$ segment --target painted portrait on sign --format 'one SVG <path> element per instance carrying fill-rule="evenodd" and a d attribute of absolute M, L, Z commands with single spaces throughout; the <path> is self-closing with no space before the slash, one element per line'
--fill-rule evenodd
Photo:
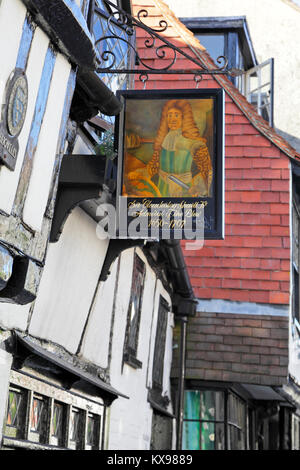
<path fill-rule="evenodd" d="M 214 133 L 213 119 L 214 103 L 212 98 L 200 99 L 178 99 L 128 100 L 126 104 L 124 131 L 124 156 L 122 186 L 122 196 L 128 197 L 187 198 L 210 198 L 212 194 L 212 186 L 214 177 L 213 162 L 213 145 Z"/>

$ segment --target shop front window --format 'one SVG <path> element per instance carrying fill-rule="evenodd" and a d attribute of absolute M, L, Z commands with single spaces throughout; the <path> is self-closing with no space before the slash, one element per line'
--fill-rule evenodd
<path fill-rule="evenodd" d="M 200 390 L 185 390 L 185 400 L 183 430 L 183 436 L 182 449 L 187 450 L 204 450 L 245 449 L 246 412 L 246 408 L 244 402 L 234 395 L 226 391 Z"/>

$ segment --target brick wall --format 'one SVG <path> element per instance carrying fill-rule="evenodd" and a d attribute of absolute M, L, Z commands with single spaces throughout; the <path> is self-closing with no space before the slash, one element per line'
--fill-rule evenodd
<path fill-rule="evenodd" d="M 260 315 L 219 314 L 198 312 L 195 317 L 189 320 L 187 332 L 186 378 L 217 381 L 228 381 L 278 386 L 286 382 L 288 371 L 288 321 L 287 317 Z M 178 347 L 175 351 L 173 374 L 174 377 L 178 376 Z"/>

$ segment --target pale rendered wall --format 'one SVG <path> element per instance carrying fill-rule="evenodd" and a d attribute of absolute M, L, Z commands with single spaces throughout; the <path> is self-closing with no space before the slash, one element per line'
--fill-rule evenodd
<path fill-rule="evenodd" d="M 130 293 L 131 279 L 128 273 L 132 272 L 133 262 L 133 250 L 127 250 L 122 254 L 121 259 L 118 290 L 117 294 L 112 347 L 112 357 L 110 373 L 112 385 L 131 399 L 120 398 L 111 404 L 109 440 L 109 449 L 119 449 L 122 442 L 122 449 L 146 450 L 150 448 L 152 416 L 152 409 L 147 400 L 148 390 L 147 386 L 151 383 L 153 354 L 156 331 L 157 313 L 159 298 L 161 293 L 170 304 L 170 298 L 148 264 L 142 252 L 138 249 L 138 254 L 146 262 L 146 272 L 145 285 L 142 305 L 137 357 L 142 363 L 142 368 L 135 369 L 126 364 L 121 371 L 124 340 L 126 326 L 128 305 Z M 168 323 L 163 388 L 163 394 L 167 393 L 170 398 L 169 375 L 169 366 L 171 361 L 172 351 L 170 340 L 172 333 L 172 322 L 171 319 Z"/>
<path fill-rule="evenodd" d="M 203 17 L 226 16 L 246 16 L 254 48 L 258 61 L 261 62 L 272 57 L 275 59 L 275 77 L 274 122 L 277 129 L 292 135 L 300 139 L 300 113 L 294 111 L 300 107 L 300 87 L 298 86 L 300 65 L 300 49 L 298 45 L 300 18 L 300 7 L 293 8 L 286 2 L 282 0 L 191 0 L 184 1 L 179 0 L 164 0 L 177 17 Z M 300 146 L 299 142 L 293 141 L 293 146 Z"/>
<path fill-rule="evenodd" d="M 92 300 L 105 256 L 108 244 L 108 240 L 99 240 L 96 236 L 96 223 L 80 209 L 76 208 L 67 219 L 63 232 L 58 242 L 49 246 L 46 262 L 33 312 L 29 330 L 29 334 L 55 342 L 63 346 L 71 353 L 75 353 L 77 349 Z"/>
<path fill-rule="evenodd" d="M 85 334 L 83 340 L 80 355 L 86 359 L 104 368 L 108 367 L 108 358 L 110 334 L 112 320 L 112 316 L 116 277 L 118 263 L 116 260 L 110 270 L 111 272 L 106 281 L 100 283 L 95 299 L 92 306 Z"/>
<path fill-rule="evenodd" d="M 71 68 L 70 64 L 62 54 L 58 54 L 56 59 L 47 102 L 47 105 L 39 138 L 38 144 L 33 163 L 33 167 L 23 213 L 23 221 L 36 231 L 41 231 L 43 217 L 48 198 L 56 154 L 63 109 L 66 91 Z"/>

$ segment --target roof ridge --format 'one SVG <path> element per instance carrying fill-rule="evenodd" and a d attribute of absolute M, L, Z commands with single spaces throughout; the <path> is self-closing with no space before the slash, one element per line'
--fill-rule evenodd
<path fill-rule="evenodd" d="M 216 81 L 227 93 L 251 123 L 263 136 L 267 138 L 283 152 L 288 156 L 298 161 L 300 160 L 300 154 L 273 128 L 259 115 L 253 105 L 247 101 L 245 97 L 232 83 L 226 75 L 212 75 Z M 162 0 L 151 0 L 154 5 L 160 10 L 163 17 L 169 21 L 180 36 L 186 43 L 186 44 L 200 61 L 203 65 L 203 67 L 211 70 L 215 68 L 214 62 L 205 48 L 195 36 L 179 19 L 166 3 Z M 141 0 L 137 0 L 137 3 L 142 3 Z"/>

